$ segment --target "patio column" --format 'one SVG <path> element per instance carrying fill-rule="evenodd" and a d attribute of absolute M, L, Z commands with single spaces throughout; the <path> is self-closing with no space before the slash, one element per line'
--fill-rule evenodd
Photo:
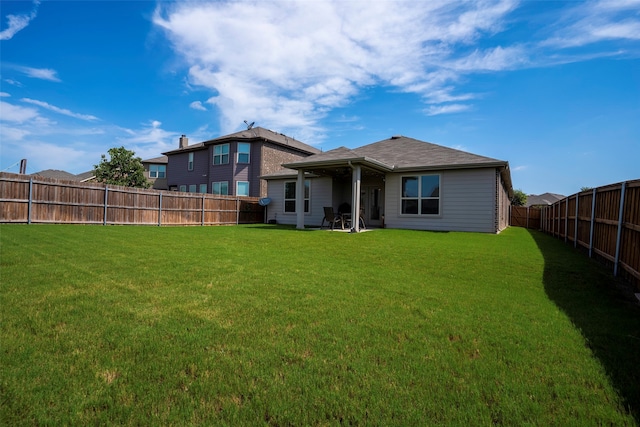
<path fill-rule="evenodd" d="M 361 174 L 361 166 L 358 164 L 352 166 L 353 170 L 352 177 L 352 210 L 351 214 L 352 224 L 352 231 L 356 232 L 360 231 L 359 223 L 360 203 Z"/>
<path fill-rule="evenodd" d="M 296 216 L 297 220 L 296 227 L 298 229 L 304 229 L 304 194 L 305 196 L 304 170 L 300 169 L 299 168 L 298 172 L 296 188 L 296 199 L 295 203 L 296 207 Z"/>

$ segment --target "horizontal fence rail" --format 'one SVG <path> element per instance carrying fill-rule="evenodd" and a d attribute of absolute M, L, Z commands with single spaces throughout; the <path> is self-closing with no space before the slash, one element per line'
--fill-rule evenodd
<path fill-rule="evenodd" d="M 612 268 L 614 276 L 619 276 L 635 285 L 636 289 L 640 292 L 640 179 L 595 188 L 569 196 L 547 207 L 541 208 L 540 223 L 541 230 L 572 245 L 576 248 L 585 251 L 591 257 L 600 259 Z"/>
<path fill-rule="evenodd" d="M 259 205 L 258 198 L 214 195 L 199 193 L 189 193 L 132 188 L 94 183 L 84 183 L 8 173 L 0 173 L 0 223 L 56 223 L 79 224 L 124 225 L 230 225 L 252 223 L 262 223 L 264 219 L 264 207 Z"/>

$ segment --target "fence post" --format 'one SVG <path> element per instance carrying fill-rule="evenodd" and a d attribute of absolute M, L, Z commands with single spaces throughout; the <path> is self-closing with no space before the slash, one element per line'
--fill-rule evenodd
<path fill-rule="evenodd" d="M 565 200 L 565 244 L 568 240 L 568 223 L 569 207 L 568 202 L 569 200 L 568 196 Z"/>
<path fill-rule="evenodd" d="M 104 204 L 104 212 L 103 225 L 107 225 L 107 214 L 108 190 L 108 184 L 105 184 Z"/>
<path fill-rule="evenodd" d="M 204 226 L 205 224 L 205 193 L 203 193 L 202 198 L 202 209 L 201 226 Z"/>
<path fill-rule="evenodd" d="M 239 223 L 240 209 L 240 201 L 238 197 L 236 197 L 236 225 L 240 224 Z"/>
<path fill-rule="evenodd" d="M 589 257 L 592 257 L 593 243 L 594 226 L 595 220 L 596 194 L 597 189 L 595 187 L 592 192 L 592 203 L 590 231 L 589 248 Z"/>
<path fill-rule="evenodd" d="M 529 211 L 530 207 L 527 207 L 526 216 L 527 214 L 526 219 L 526 228 L 529 229 Z"/>
<path fill-rule="evenodd" d="M 159 195 L 159 203 L 158 220 L 158 226 L 161 226 L 162 207 L 162 192 L 160 192 Z"/>
<path fill-rule="evenodd" d="M 575 211 L 574 238 L 574 248 L 578 247 L 577 246 L 578 234 L 578 214 L 579 198 L 579 194 L 580 193 L 576 194 L 576 207 Z"/>
<path fill-rule="evenodd" d="M 33 187 L 33 177 L 31 177 L 29 181 L 29 185 L 28 206 L 28 216 L 27 220 L 28 224 L 31 224 L 32 211 L 32 207 Z"/>
<path fill-rule="evenodd" d="M 620 253 L 621 237 L 622 230 L 623 226 L 624 212 L 624 202 L 625 196 L 626 182 L 622 182 L 621 193 L 619 213 L 619 217 L 617 234 L 614 267 L 614 276 L 617 276 L 619 260 Z"/>

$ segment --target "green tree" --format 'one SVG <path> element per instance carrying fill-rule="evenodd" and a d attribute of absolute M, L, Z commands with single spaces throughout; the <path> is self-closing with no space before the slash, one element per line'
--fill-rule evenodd
<path fill-rule="evenodd" d="M 140 158 L 135 156 L 135 152 L 127 150 L 123 147 L 109 149 L 108 153 L 110 157 L 108 161 L 106 155 L 102 154 L 100 164 L 94 165 L 96 181 L 108 184 L 131 187 L 146 188 L 150 188 L 150 182 L 144 177 L 144 167 Z"/>
<path fill-rule="evenodd" d="M 580 188 L 580 192 L 582 192 L 592 190 L 592 187 L 584 186 Z"/>
<path fill-rule="evenodd" d="M 527 200 L 527 196 L 523 191 L 518 189 L 519 190 L 514 190 L 514 192 L 513 196 L 511 200 L 512 205 L 517 206 L 522 206 L 526 205 Z"/>

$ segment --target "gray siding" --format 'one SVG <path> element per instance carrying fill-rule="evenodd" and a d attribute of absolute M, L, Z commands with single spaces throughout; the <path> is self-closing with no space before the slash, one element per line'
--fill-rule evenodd
<path fill-rule="evenodd" d="M 304 221 L 306 226 L 320 226 L 324 217 L 324 206 L 332 206 L 332 178 L 323 177 L 321 178 L 310 178 L 310 213 L 305 215 Z M 270 179 L 268 182 L 268 197 L 271 198 L 271 202 L 268 206 L 267 216 L 269 220 L 276 220 L 278 224 L 296 225 L 298 216 L 294 213 L 284 213 L 284 183 L 288 181 L 297 181 L 293 178 L 287 179 Z"/>
<path fill-rule="evenodd" d="M 414 175 L 418 173 L 392 174 L 387 175 L 385 190 L 385 225 L 390 228 L 399 228 L 442 231 L 467 231 L 495 233 L 496 191 L 496 181 L 495 168 L 483 169 L 432 171 L 428 173 L 440 174 L 441 213 L 438 217 L 401 215 L 401 176 Z"/>

